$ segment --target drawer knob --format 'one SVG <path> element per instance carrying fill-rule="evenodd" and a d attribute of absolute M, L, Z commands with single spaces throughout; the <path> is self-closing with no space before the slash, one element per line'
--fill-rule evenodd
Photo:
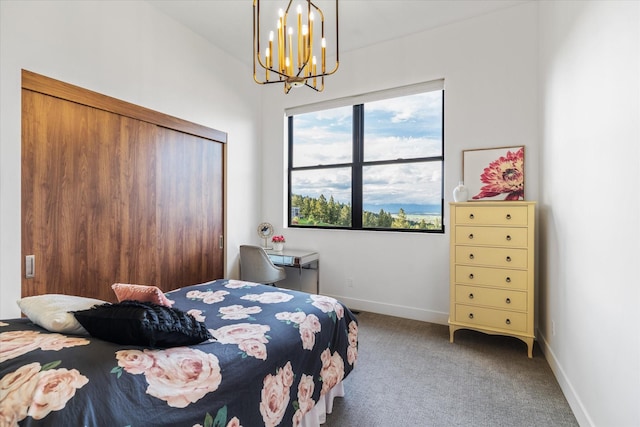
<path fill-rule="evenodd" d="M 505 299 L 506 304 L 510 304 L 511 302 L 510 298 L 506 298 L 506 301 Z"/>
<path fill-rule="evenodd" d="M 507 220 L 511 220 L 511 218 L 512 218 L 510 214 L 507 214 L 506 217 Z"/>
<path fill-rule="evenodd" d="M 511 324 L 510 318 L 509 320 L 507 317 L 506 322 L 506 324 L 509 325 Z"/>
<path fill-rule="evenodd" d="M 508 283 L 512 282 L 511 281 L 511 278 L 510 277 L 506 277 L 505 281 Z"/>
<path fill-rule="evenodd" d="M 470 293 L 468 297 L 470 298 L 468 299 L 473 299 L 474 297 L 473 293 Z"/>
<path fill-rule="evenodd" d="M 472 273 L 470 274 L 469 275 L 469 279 L 474 279 L 474 274 Z"/>
<path fill-rule="evenodd" d="M 474 215 L 472 212 L 469 216 L 470 219 L 474 219 Z"/>
<path fill-rule="evenodd" d="M 511 257 L 509 256 L 507 256 L 506 259 L 507 262 L 511 262 Z"/>
<path fill-rule="evenodd" d="M 475 238 L 474 237 L 474 235 L 473 234 L 469 234 L 468 238 L 471 239 Z"/>
<path fill-rule="evenodd" d="M 469 259 L 473 260 L 474 259 L 474 255 L 472 254 L 473 253 L 469 254 Z"/>
<path fill-rule="evenodd" d="M 511 241 L 511 239 L 512 239 L 510 235 L 507 235 L 506 238 L 507 241 Z"/>
<path fill-rule="evenodd" d="M 469 313 L 469 319 L 473 319 L 474 317 L 473 313 Z"/>

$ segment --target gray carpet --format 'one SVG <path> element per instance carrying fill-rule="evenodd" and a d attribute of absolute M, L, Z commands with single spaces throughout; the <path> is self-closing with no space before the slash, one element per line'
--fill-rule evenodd
<path fill-rule="evenodd" d="M 344 382 L 346 396 L 335 400 L 333 413 L 328 415 L 325 427 L 464 426 L 545 426 L 579 426 L 550 368 L 535 343 L 533 360 L 528 358 L 525 344 L 516 338 L 488 335 L 468 330 L 457 331 L 454 344 L 449 343 L 448 326 L 434 324 L 369 313 L 363 311 L 359 315 L 359 354 L 356 368 Z"/>

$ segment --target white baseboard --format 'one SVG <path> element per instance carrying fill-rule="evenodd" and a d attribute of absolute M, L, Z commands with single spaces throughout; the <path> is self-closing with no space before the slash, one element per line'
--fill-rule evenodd
<path fill-rule="evenodd" d="M 338 295 L 328 295 L 335 298 L 348 307 L 353 310 L 358 310 L 398 317 L 444 325 L 448 325 L 448 313 L 439 312 L 412 307 L 377 302 L 360 299 L 356 299 Z"/>
<path fill-rule="evenodd" d="M 543 334 L 538 330 L 537 338 L 538 344 L 554 374 L 566 399 L 578 422 L 581 427 L 591 427 L 595 426 L 587 411 L 565 373 L 561 365 L 557 359 L 552 349 L 548 344 Z"/>

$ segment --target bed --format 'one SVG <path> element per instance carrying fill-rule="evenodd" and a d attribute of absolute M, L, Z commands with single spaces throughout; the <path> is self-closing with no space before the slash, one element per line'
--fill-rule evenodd
<path fill-rule="evenodd" d="M 332 298 L 243 281 L 221 279 L 170 291 L 164 294 L 172 307 L 188 314 L 208 331 L 207 339 L 197 344 L 171 346 L 120 344 L 90 335 L 65 334 L 44 329 L 27 318 L 0 321 L 0 426 L 220 426 L 224 427 L 283 426 L 318 426 L 331 408 L 333 397 L 343 395 L 342 381 L 349 375 L 357 361 L 357 319 L 351 311 Z"/>

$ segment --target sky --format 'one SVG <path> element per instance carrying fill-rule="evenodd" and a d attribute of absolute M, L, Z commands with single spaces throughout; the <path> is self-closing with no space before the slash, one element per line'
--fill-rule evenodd
<path fill-rule="evenodd" d="M 407 159 L 442 155 L 442 91 L 436 91 L 373 102 L 365 104 L 364 161 Z M 368 166 L 363 169 L 363 203 L 376 205 L 394 203 L 433 205 L 442 203 L 442 163 L 436 162 Z M 294 116 L 294 150 L 293 159 L 294 167 L 349 163 L 352 159 L 352 107 L 348 106 Z M 351 170 L 347 166 L 329 169 L 293 171 L 292 193 L 315 197 L 324 194 L 327 199 L 332 195 L 337 202 L 349 203 L 351 199 Z"/>

